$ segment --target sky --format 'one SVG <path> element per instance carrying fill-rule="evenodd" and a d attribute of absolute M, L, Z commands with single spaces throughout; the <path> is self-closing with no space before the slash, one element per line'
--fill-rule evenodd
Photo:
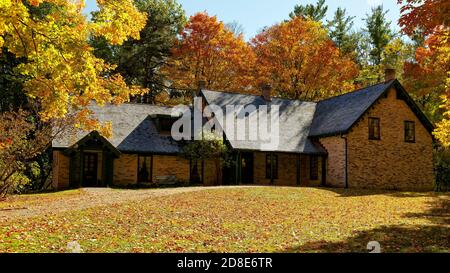
<path fill-rule="evenodd" d="M 289 18 L 289 13 L 292 12 L 296 4 L 314 4 L 317 0 L 178 0 L 186 12 L 187 17 L 198 12 L 207 11 L 209 15 L 216 15 L 218 19 L 225 23 L 229 23 L 235 21 L 242 25 L 246 40 L 250 39 L 266 26 L 270 26 Z M 364 27 L 364 23 L 363 19 L 372 7 L 382 4 L 385 10 L 389 10 L 387 17 L 392 23 L 391 28 L 398 30 L 397 22 L 399 18 L 400 8 L 397 4 L 397 0 L 326 0 L 326 4 L 329 6 L 327 15 L 327 19 L 331 19 L 338 6 L 346 9 L 348 14 L 355 17 L 354 22 L 354 27 L 356 30 Z M 95 0 L 86 0 L 86 7 L 85 12 L 88 13 L 96 8 Z"/>

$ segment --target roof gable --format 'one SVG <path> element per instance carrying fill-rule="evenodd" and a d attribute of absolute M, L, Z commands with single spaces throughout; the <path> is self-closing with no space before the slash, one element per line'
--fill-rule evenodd
<path fill-rule="evenodd" d="M 107 150 L 117 157 L 120 155 L 120 151 L 119 151 L 105 138 L 98 133 L 98 131 L 93 131 L 88 134 L 82 138 L 66 150 L 65 153 L 69 154 L 73 151 L 78 150 L 79 148 L 84 146 L 89 147 L 92 145 L 98 147 L 100 147 Z"/>
<path fill-rule="evenodd" d="M 345 94 L 318 102 L 310 133 L 310 137 L 324 137 L 347 133 L 368 110 L 392 87 L 399 91 L 408 105 L 429 132 L 433 131 L 433 126 L 431 123 L 403 87 L 398 80 L 393 80 L 381 83 Z"/>
<path fill-rule="evenodd" d="M 162 116 L 170 116 L 173 108 L 151 105 L 125 103 L 118 105 L 107 105 L 103 106 L 93 105 L 89 107 L 93 112 L 95 117 L 102 123 L 112 121 L 112 137 L 106 140 L 119 151 L 127 153 L 155 153 L 168 154 L 180 152 L 180 145 L 169 136 L 162 135 L 158 132 L 153 119 Z M 86 135 L 86 131 L 79 130 L 74 133 L 63 134 L 54 139 L 52 145 L 55 148 L 68 148 L 80 140 Z"/>
<path fill-rule="evenodd" d="M 414 100 L 404 88 L 398 80 L 395 80 L 393 84 L 393 85 L 396 89 L 397 90 L 401 92 L 401 95 L 404 100 L 419 120 L 427 130 L 430 134 L 435 128 L 434 126 L 428 118 L 423 112 Z"/>

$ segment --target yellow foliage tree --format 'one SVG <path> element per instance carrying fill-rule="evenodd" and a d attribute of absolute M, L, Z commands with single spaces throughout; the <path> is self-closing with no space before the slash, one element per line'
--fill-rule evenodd
<path fill-rule="evenodd" d="M 93 100 L 100 105 L 108 103 L 121 103 L 129 100 L 130 95 L 138 94 L 144 91 L 137 87 L 128 87 L 120 75 L 111 73 L 114 67 L 95 57 L 92 48 L 88 43 L 88 37 L 93 36 L 103 36 L 112 44 L 122 44 L 129 36 L 138 40 L 140 31 L 146 23 L 146 15 L 138 11 L 131 0 L 97 0 L 99 11 L 98 19 L 95 23 L 89 21 L 82 13 L 85 4 L 83 0 L 0 0 L 0 45 L 16 56 L 25 60 L 22 64 L 17 67 L 16 72 L 25 77 L 24 92 L 39 105 L 40 117 L 43 121 L 58 118 L 64 118 L 70 110 L 78 113 L 77 126 L 92 129 L 106 128 L 92 118 L 87 107 Z M 100 130 L 109 135 L 108 125 L 105 130 Z"/>

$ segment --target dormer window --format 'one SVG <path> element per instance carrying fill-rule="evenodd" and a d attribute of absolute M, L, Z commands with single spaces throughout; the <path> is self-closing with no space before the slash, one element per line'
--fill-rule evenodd
<path fill-rule="evenodd" d="M 170 135 L 171 133 L 172 127 L 178 118 L 176 118 L 169 116 L 160 116 L 155 120 L 155 124 L 160 134 L 166 135 Z"/>

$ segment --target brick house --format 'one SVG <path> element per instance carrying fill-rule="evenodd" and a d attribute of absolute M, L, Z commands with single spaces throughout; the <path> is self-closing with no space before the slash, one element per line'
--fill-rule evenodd
<path fill-rule="evenodd" d="M 235 164 L 222 170 L 223 178 L 217 182 L 213 162 L 191 162 L 181 156 L 183 142 L 174 141 L 170 135 L 170 129 L 174 121 L 171 116 L 171 108 L 151 105 L 126 104 L 92 108 L 100 121 L 113 121 L 113 135 L 111 139 L 107 139 L 94 132 L 88 134 L 81 132 L 70 135 L 63 135 L 53 141 L 53 187 L 58 188 L 100 186 L 114 185 L 119 186 L 128 186 L 136 184 L 173 181 L 209 185 L 253 184 L 260 185 L 312 186 L 390 189 L 431 190 L 434 182 L 432 151 L 432 125 L 397 80 L 393 79 L 365 88 L 317 102 L 310 102 L 272 98 L 267 91 L 260 96 L 211 91 L 202 89 L 196 94 L 204 100 L 205 105 L 217 105 L 224 109 L 228 105 L 279 105 L 280 127 L 279 145 L 277 150 L 266 151 L 255 141 L 235 141 L 227 136 L 233 133 L 224 127 L 224 138 L 232 149 Z"/>

